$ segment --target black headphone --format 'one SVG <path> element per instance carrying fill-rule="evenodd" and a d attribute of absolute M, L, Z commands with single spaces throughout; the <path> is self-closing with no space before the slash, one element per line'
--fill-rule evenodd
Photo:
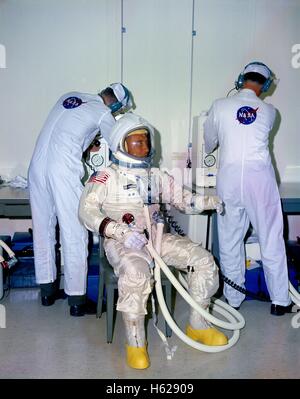
<path fill-rule="evenodd" d="M 273 75 L 271 70 L 264 64 L 260 62 L 255 61 L 250 63 L 245 66 L 244 71 L 240 73 L 236 82 L 235 81 L 235 86 L 236 90 L 238 90 L 242 88 L 244 84 L 245 81 L 244 76 L 244 72 L 247 67 L 251 65 L 260 65 L 265 67 L 269 72 L 269 76 L 266 80 L 261 89 L 262 92 L 264 92 L 268 91 L 272 83 L 273 79 L 272 75 Z"/>

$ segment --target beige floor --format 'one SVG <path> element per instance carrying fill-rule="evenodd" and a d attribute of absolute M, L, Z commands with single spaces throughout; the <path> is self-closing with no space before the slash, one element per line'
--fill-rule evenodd
<path fill-rule="evenodd" d="M 216 354 L 200 352 L 187 346 L 174 335 L 168 340 L 171 346 L 178 345 L 173 360 L 167 360 L 163 345 L 152 324 L 152 319 L 148 325 L 148 338 L 151 367 L 143 371 L 132 370 L 126 366 L 124 359 L 124 335 L 120 315 L 116 320 L 113 344 L 106 344 L 105 312 L 100 320 L 90 316 L 76 318 L 69 316 L 69 309 L 66 301 L 58 301 L 50 308 L 41 307 L 38 289 L 14 289 L 6 299 L 1 302 L 6 311 L 6 328 L 0 328 L 0 378 L 41 379 L 116 379 L 172 379 L 176 378 L 187 379 L 284 379 L 300 379 L 300 329 L 291 328 L 291 314 L 280 317 L 271 316 L 269 312 L 270 304 L 256 301 L 245 301 L 240 310 L 246 320 L 246 327 L 242 330 L 240 338 L 236 345 L 227 351 Z M 183 328 L 187 320 L 188 306 L 177 296 L 175 309 L 176 321 Z M 162 315 L 159 315 L 160 323 L 163 327 Z"/>

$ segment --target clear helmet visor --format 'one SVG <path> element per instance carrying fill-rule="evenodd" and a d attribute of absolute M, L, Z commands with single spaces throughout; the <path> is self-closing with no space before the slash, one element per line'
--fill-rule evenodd
<path fill-rule="evenodd" d="M 121 150 L 130 156 L 139 159 L 144 159 L 148 157 L 151 151 L 151 139 L 149 131 L 145 128 L 139 128 L 127 133 L 123 139 L 122 142 Z"/>
<path fill-rule="evenodd" d="M 111 161 L 122 166 L 137 168 L 137 167 L 148 168 L 151 164 L 154 154 L 154 129 L 144 118 L 132 113 L 127 113 L 118 120 L 112 130 L 108 138 L 109 144 L 111 151 Z"/>

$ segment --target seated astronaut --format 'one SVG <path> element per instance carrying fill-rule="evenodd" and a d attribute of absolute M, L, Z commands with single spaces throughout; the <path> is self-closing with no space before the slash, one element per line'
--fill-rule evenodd
<path fill-rule="evenodd" d="M 151 219 L 151 236 L 155 238 L 156 226 L 155 217 L 160 209 L 160 203 L 167 202 L 181 210 L 201 212 L 208 209 L 222 209 L 221 202 L 217 196 L 202 196 L 193 194 L 186 190 L 169 174 L 151 166 L 153 155 L 153 127 L 139 115 L 127 114 L 117 121 L 111 132 L 109 145 L 112 151 L 112 163 L 101 171 L 92 175 L 85 187 L 80 202 L 79 217 L 89 231 L 100 233 L 104 238 L 104 247 L 107 258 L 118 278 L 118 293 L 117 310 L 122 313 L 127 341 L 126 350 L 127 364 L 134 369 L 144 369 L 150 366 L 150 361 L 148 356 L 144 322 L 148 297 L 153 287 L 153 280 L 150 268 L 153 261 L 146 248 L 147 240 L 145 233 L 146 223 L 144 215 L 144 204 L 148 203 Z M 208 308 L 211 296 L 217 291 L 219 283 L 217 267 L 210 253 L 188 238 L 164 232 L 161 247 L 161 256 L 165 263 L 186 272 L 190 296 L 204 309 Z M 226 336 L 215 328 L 193 309 L 191 308 L 186 332 L 189 337 L 206 345 L 225 345 L 228 341 Z"/>

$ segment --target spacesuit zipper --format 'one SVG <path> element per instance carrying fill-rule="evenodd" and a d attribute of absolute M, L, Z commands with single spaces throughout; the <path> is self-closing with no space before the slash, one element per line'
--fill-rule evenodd
<path fill-rule="evenodd" d="M 151 180 L 150 182 L 151 176 L 150 170 L 149 168 L 147 172 L 148 174 L 148 185 L 147 190 L 148 196 L 147 200 L 148 198 L 148 204 L 151 204 L 152 201 L 150 200 L 152 200 L 151 195 Z"/>

